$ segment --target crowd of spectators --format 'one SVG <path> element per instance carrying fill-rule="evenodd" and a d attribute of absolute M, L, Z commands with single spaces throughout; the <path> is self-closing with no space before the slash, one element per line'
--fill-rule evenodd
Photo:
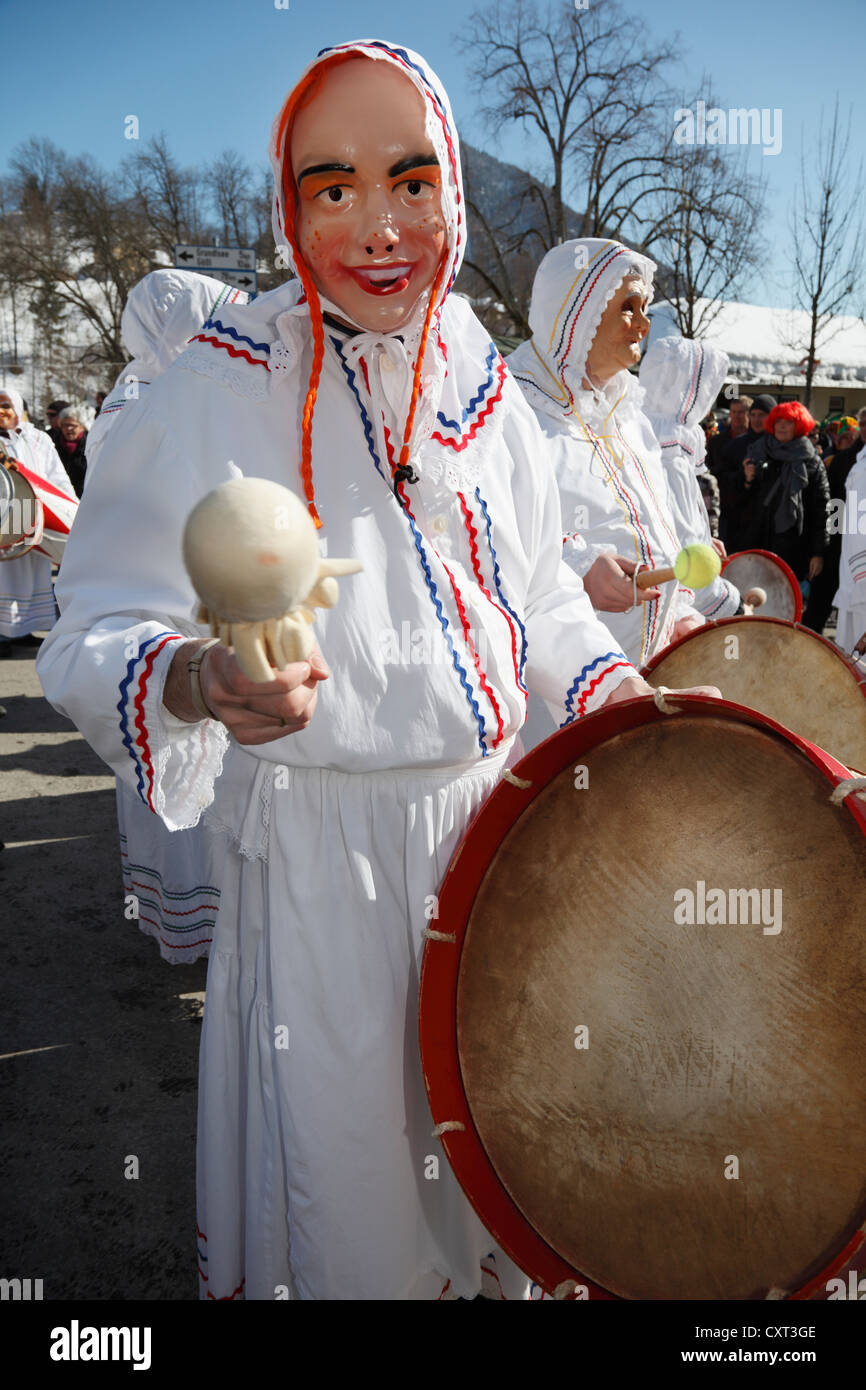
<path fill-rule="evenodd" d="M 792 569 L 804 594 L 803 624 L 821 634 L 830 617 L 839 580 L 841 537 L 830 523 L 832 500 L 844 501 L 847 476 L 866 443 L 866 406 L 855 417 L 834 412 L 818 424 L 803 404 L 795 401 L 778 402 L 771 394 L 741 395 L 731 401 L 726 420 L 712 413 L 703 421 L 708 440 L 707 462 L 710 473 L 702 485 L 714 532 L 723 541 L 729 554 L 748 549 L 762 548 L 780 556 Z"/>

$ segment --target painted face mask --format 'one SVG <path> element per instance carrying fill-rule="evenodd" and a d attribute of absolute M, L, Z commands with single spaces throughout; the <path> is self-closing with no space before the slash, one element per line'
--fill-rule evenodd
<path fill-rule="evenodd" d="M 445 226 L 441 211 L 439 163 L 425 128 L 424 101 L 404 73 L 358 58 L 326 72 L 316 92 L 295 116 L 290 154 L 297 191 L 296 231 L 299 248 L 319 292 L 339 307 L 351 323 L 372 331 L 391 333 L 405 324 L 419 300 L 433 286 L 445 245 Z M 352 119 L 356 112 L 365 112 L 363 120 Z"/>
<path fill-rule="evenodd" d="M 534 282 L 530 310 L 531 339 L 517 348 L 508 361 L 532 405 L 554 415 L 573 415 L 577 397 L 588 390 L 584 385 L 588 357 L 608 305 L 627 278 L 639 277 L 650 301 L 656 263 L 614 241 L 589 238 L 571 241 L 552 249 L 541 262 Z M 609 393 L 620 395 L 630 384 L 625 368 L 613 376 Z"/>
<path fill-rule="evenodd" d="M 275 178 L 274 233 L 281 261 L 298 273 L 309 309 L 313 340 L 313 365 L 303 414 L 301 472 L 310 509 L 318 524 L 312 481 L 311 446 L 312 420 L 324 352 L 323 313 L 370 334 L 397 335 L 411 359 L 413 375 L 404 413 L 395 467 L 408 468 L 419 398 L 444 376 L 444 357 L 437 361 L 436 331 L 443 305 L 459 270 L 465 243 L 462 184 L 456 132 L 448 101 L 435 76 L 416 53 L 378 41 L 361 41 L 323 50 L 290 94 L 273 126 L 270 155 Z"/>

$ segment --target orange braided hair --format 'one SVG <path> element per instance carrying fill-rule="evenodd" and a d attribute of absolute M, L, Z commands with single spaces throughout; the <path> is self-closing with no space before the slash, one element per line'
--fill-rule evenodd
<path fill-rule="evenodd" d="M 312 468 L 312 424 L 324 354 L 324 333 L 321 305 L 316 287 L 300 252 L 297 240 L 296 223 L 298 207 L 297 190 L 291 165 L 289 144 L 292 124 L 300 107 L 312 98 L 326 70 L 358 56 L 351 51 L 334 55 L 308 75 L 292 92 L 281 116 L 277 138 L 277 149 L 282 151 L 282 184 L 284 203 L 284 231 L 293 256 L 294 265 L 305 292 L 309 306 L 313 339 L 313 363 L 302 415 L 301 472 L 309 512 L 317 529 L 323 524 L 316 507 Z"/>
<path fill-rule="evenodd" d="M 432 286 L 413 375 L 413 383 L 408 412 L 399 459 L 399 466 L 404 467 L 408 464 L 411 436 L 420 390 L 421 371 L 434 310 L 445 271 L 448 258 L 447 248 L 441 259 Z"/>

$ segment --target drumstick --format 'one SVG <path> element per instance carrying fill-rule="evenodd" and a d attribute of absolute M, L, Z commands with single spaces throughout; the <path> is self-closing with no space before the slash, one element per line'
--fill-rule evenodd
<path fill-rule="evenodd" d="M 705 588 L 721 571 L 721 561 L 716 551 L 711 547 L 701 543 L 693 543 L 680 550 L 676 557 L 673 567 L 664 567 L 652 570 L 640 570 L 636 577 L 637 586 L 642 589 L 665 583 L 675 578 L 680 582 L 695 590 Z"/>
<path fill-rule="evenodd" d="M 754 609 L 760 607 L 766 602 L 767 596 L 766 591 L 759 587 L 754 587 L 748 591 L 743 600 L 744 604 L 749 606 Z"/>
<path fill-rule="evenodd" d="M 673 567 L 666 567 L 653 570 L 640 570 L 636 577 L 637 586 L 643 590 L 669 581 L 675 578 L 675 571 Z"/>

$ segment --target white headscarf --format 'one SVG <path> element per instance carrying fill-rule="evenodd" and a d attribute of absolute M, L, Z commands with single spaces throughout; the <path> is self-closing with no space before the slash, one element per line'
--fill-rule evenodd
<path fill-rule="evenodd" d="M 183 350 L 191 337 L 198 332 L 217 306 L 231 298 L 236 302 L 245 303 L 249 297 L 241 291 L 234 292 L 220 280 L 193 272 L 175 269 L 162 269 L 148 274 L 131 289 L 121 320 L 121 331 L 124 344 L 133 358 L 118 379 L 117 386 L 130 375 L 149 383 L 164 371 Z"/>
<path fill-rule="evenodd" d="M 570 240 L 548 252 L 538 268 L 533 287 L 529 320 L 533 335 L 509 356 L 508 364 L 534 408 L 560 419 L 578 414 L 594 425 L 620 401 L 638 406 L 642 395 L 632 375 L 624 368 L 600 389 L 584 387 L 587 359 L 604 311 L 627 276 L 636 274 L 644 281 L 651 299 L 656 263 L 615 241 L 593 238 Z"/>
<path fill-rule="evenodd" d="M 121 328 L 123 343 L 134 358 L 122 370 L 89 431 L 86 444 L 87 468 L 91 470 L 109 430 L 121 411 L 169 367 L 184 350 L 191 337 L 200 331 L 222 304 L 247 304 L 249 296 L 215 278 L 180 269 L 164 269 L 149 273 L 131 289 L 122 315 Z"/>
<path fill-rule="evenodd" d="M 690 459 L 698 472 L 705 472 L 706 438 L 700 424 L 715 400 L 728 372 L 730 358 L 719 349 L 700 342 L 680 337 L 668 336 L 652 342 L 642 361 L 639 378 L 645 394 L 643 407 L 663 448 L 674 440 Z"/>

